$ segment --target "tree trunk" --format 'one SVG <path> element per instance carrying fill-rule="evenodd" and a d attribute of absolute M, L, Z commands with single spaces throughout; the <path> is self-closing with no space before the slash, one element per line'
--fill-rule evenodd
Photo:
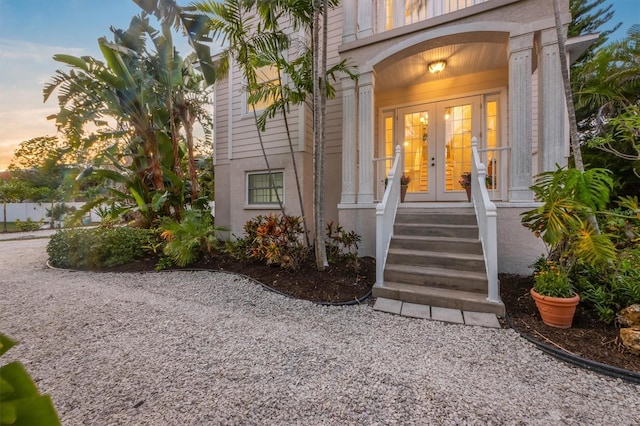
<path fill-rule="evenodd" d="M 555 24 L 559 50 L 559 56 L 565 96 L 566 104 L 568 110 L 570 129 L 570 138 L 571 148 L 574 158 L 575 168 L 584 174 L 584 165 L 581 152 L 580 141 L 578 132 L 570 78 L 566 52 L 564 31 L 563 30 L 561 21 L 559 0 L 554 0 L 554 10 Z M 600 234 L 600 230 L 594 214 L 590 213 L 588 216 L 588 221 L 593 227 L 596 234 Z"/>
<path fill-rule="evenodd" d="M 314 242 L 316 266 L 319 271 L 323 271 L 328 266 L 324 236 L 324 153 L 325 149 L 324 132 L 324 119 L 323 110 L 326 100 L 326 93 L 322 90 L 325 86 L 326 52 L 326 15 L 323 17 L 324 30 L 322 70 L 319 70 L 319 59 L 320 55 L 319 34 L 320 10 L 321 4 L 320 0 L 314 0 L 313 27 L 312 45 L 313 51 L 313 62 L 314 94 L 313 98 L 314 122 L 314 221 L 315 235 Z M 326 0 L 321 3 L 326 13 Z"/>
<path fill-rule="evenodd" d="M 178 178 L 182 180 L 184 176 L 179 155 L 179 130 L 176 125 L 173 97 L 170 89 L 167 97 L 169 103 L 168 108 L 170 115 L 169 119 L 170 121 L 170 132 L 173 156 L 174 172 Z M 182 202 L 174 208 L 177 221 L 182 219 Z M 182 189 L 176 186 L 173 190 L 174 195 L 181 200 L 183 200 L 180 193 Z"/>
<path fill-rule="evenodd" d="M 285 128 L 288 140 L 289 147 L 296 184 L 301 215 L 302 216 L 303 230 L 305 237 L 306 246 L 310 247 L 309 235 L 306 217 L 304 207 L 304 201 L 302 195 L 298 170 L 290 131 L 288 121 L 287 108 L 283 105 L 282 111 Z M 278 76 L 280 83 L 280 95 L 284 100 L 284 95 L 282 87 L 282 80 L 281 69 L 278 67 Z"/>
<path fill-rule="evenodd" d="M 183 124 L 187 143 L 188 165 L 189 176 L 192 188 L 191 191 L 192 203 L 198 198 L 198 185 L 194 154 L 193 131 L 193 126 L 195 122 L 195 118 L 191 114 L 191 113 L 188 107 L 184 110 Z"/>

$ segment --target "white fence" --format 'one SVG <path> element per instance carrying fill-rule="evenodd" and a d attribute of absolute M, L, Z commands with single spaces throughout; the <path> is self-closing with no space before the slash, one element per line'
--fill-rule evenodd
<path fill-rule="evenodd" d="M 25 221 L 29 218 L 35 221 L 43 220 L 48 223 L 49 219 L 46 214 L 47 210 L 51 208 L 51 203 L 28 203 L 7 203 L 6 208 L 6 220 L 9 222 L 15 222 L 16 220 Z M 68 202 L 64 204 L 68 207 L 76 207 L 77 210 L 85 204 L 82 202 Z M 93 210 L 91 213 L 91 222 L 100 222 L 100 218 Z M 0 203 L 0 222 L 4 222 L 5 218 L 4 215 L 5 215 L 3 206 Z"/>

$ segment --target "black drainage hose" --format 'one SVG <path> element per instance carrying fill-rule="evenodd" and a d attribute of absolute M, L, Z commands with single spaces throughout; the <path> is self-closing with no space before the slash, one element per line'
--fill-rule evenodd
<path fill-rule="evenodd" d="M 282 292 L 263 283 L 249 276 L 236 272 L 212 269 L 198 268 L 187 268 L 185 269 L 178 269 L 162 270 L 158 272 L 182 271 L 189 272 L 201 271 L 223 273 L 234 275 L 247 279 L 259 285 L 263 288 L 267 290 L 282 296 L 293 299 L 300 300 L 300 299 Z M 361 304 L 371 296 L 372 290 L 368 290 L 370 291 L 361 298 L 343 302 L 311 302 L 318 305 L 325 306 L 347 306 Z"/>
<path fill-rule="evenodd" d="M 618 378 L 633 384 L 640 384 L 640 373 L 586 359 L 576 355 L 571 354 L 554 347 L 541 342 L 514 327 L 508 315 L 505 315 L 509 327 L 515 330 L 522 337 L 533 344 L 541 350 L 563 361 L 578 367 L 587 369 L 612 378 Z"/>

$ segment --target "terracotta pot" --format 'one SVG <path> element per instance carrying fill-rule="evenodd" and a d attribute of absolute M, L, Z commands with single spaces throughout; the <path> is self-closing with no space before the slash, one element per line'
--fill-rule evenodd
<path fill-rule="evenodd" d="M 401 200 L 399 200 L 403 203 L 405 201 L 405 197 L 408 189 L 408 185 L 401 185 Z"/>
<path fill-rule="evenodd" d="M 579 303 L 580 299 L 578 294 L 570 298 L 560 298 L 540 295 L 533 288 L 529 291 L 535 302 L 544 323 L 550 326 L 560 328 L 569 328 L 571 327 L 577 304 Z"/>

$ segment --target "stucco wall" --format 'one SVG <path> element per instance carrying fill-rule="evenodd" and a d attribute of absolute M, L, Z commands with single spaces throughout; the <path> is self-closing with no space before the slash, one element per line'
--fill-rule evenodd
<path fill-rule="evenodd" d="M 546 249 L 544 244 L 540 238 L 536 238 L 530 230 L 521 224 L 521 214 L 526 211 L 530 210 L 538 205 L 534 203 L 515 203 L 511 204 L 507 203 L 498 203 L 497 231 L 498 249 L 498 269 L 500 273 L 507 273 L 530 274 L 533 270 L 529 267 L 541 255 L 546 254 Z"/>
<path fill-rule="evenodd" d="M 349 231 L 353 230 L 363 239 L 359 245 L 358 252 L 360 256 L 367 256 L 376 257 L 376 213 L 375 206 L 355 208 L 356 205 L 352 204 L 350 205 L 341 205 L 338 210 L 340 223 L 345 230 Z"/>

